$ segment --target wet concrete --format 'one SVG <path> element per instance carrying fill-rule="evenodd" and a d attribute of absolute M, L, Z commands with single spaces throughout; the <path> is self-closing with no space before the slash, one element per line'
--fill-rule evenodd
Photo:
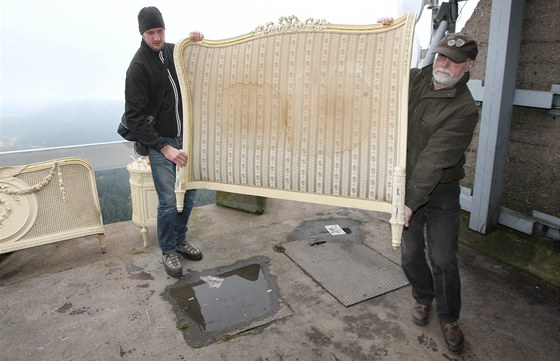
<path fill-rule="evenodd" d="M 153 230 L 149 231 L 149 248 L 144 249 L 140 230 L 131 222 L 106 225 L 107 253 L 101 254 L 96 237 L 87 237 L 18 251 L 1 258 L 0 265 L 0 361 L 39 360 L 242 360 L 267 361 L 456 360 L 553 361 L 560 353 L 560 290 L 549 284 L 487 256 L 462 246 L 459 253 L 463 295 L 463 310 L 460 322 L 466 336 L 465 350 L 458 355 L 446 349 L 435 315 L 427 327 L 415 326 L 410 319 L 411 295 L 409 286 L 345 307 L 280 250 L 304 225 L 309 226 L 318 222 L 347 221 L 353 236 L 361 232 L 364 244 L 398 265 L 400 256 L 391 249 L 389 216 L 381 213 L 268 199 L 265 213 L 257 215 L 211 205 L 194 209 L 189 228 L 193 244 L 204 249 L 204 260 L 197 262 L 182 260 L 186 275 L 178 280 L 166 276 Z M 256 318 L 257 323 L 243 324 L 232 331 L 218 332 L 209 344 L 189 344 L 181 327 L 188 315 L 176 309 L 169 297 L 169 289 L 194 283 L 197 276 L 225 274 L 252 263 L 258 264 L 269 285 L 276 285 L 278 310 Z"/>
<path fill-rule="evenodd" d="M 330 218 L 332 219 L 315 220 L 304 222 L 299 226 L 287 237 L 289 241 L 306 239 L 319 241 L 320 240 L 353 241 L 363 242 L 365 237 L 360 226 L 359 222 L 351 219 L 341 218 Z M 328 228 L 326 228 L 332 226 L 337 226 L 340 230 L 341 234 L 331 234 Z"/>

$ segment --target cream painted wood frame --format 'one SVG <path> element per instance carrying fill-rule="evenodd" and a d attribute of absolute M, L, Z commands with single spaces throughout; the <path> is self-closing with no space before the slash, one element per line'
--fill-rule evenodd
<path fill-rule="evenodd" d="M 4 253 L 90 235 L 97 235 L 102 252 L 105 252 L 105 234 L 93 168 L 84 158 L 63 158 L 28 165 L 5 167 L 0 167 L 0 253 Z"/>
<path fill-rule="evenodd" d="M 184 147 L 189 156 L 189 164 L 180 170 L 177 177 L 178 209 L 182 210 L 182 194 L 188 189 L 204 188 L 252 195 L 386 212 L 391 214 L 392 247 L 398 249 L 403 231 L 409 71 L 415 16 L 408 14 L 397 19 L 390 25 L 334 25 L 322 20 L 310 19 L 302 22 L 293 16 L 280 18 L 278 24 L 268 23 L 247 34 L 225 40 L 193 42 L 187 37 L 176 44 L 174 56 L 182 94 L 184 119 Z"/>

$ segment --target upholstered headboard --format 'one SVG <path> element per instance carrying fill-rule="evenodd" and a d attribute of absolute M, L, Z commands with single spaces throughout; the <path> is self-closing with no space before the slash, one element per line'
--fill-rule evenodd
<path fill-rule="evenodd" d="M 393 247 L 399 247 L 404 219 L 404 204 L 408 85 L 414 23 L 414 15 L 410 14 L 395 20 L 390 26 L 374 25 L 335 25 L 322 20 L 299 21 L 296 17 L 281 18 L 277 24 L 270 23 L 259 27 L 250 33 L 226 40 L 193 42 L 187 38 L 177 43 L 174 55 L 184 103 L 184 146 L 189 155 L 189 163 L 178 178 L 178 191 L 197 188 L 206 188 L 245 194 L 366 209 L 392 213 Z"/>

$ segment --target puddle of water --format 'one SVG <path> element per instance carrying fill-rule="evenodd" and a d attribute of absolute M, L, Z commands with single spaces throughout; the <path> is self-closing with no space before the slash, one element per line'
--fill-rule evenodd
<path fill-rule="evenodd" d="M 190 283 L 178 283 L 169 290 L 169 294 L 177 310 L 197 325 L 200 330 L 207 333 L 224 332 L 241 325 L 245 325 L 270 314 L 278 309 L 277 295 L 271 288 L 259 263 L 252 263 L 224 272 L 213 275 L 213 281 L 223 280 L 218 288 L 216 282 L 207 282 L 200 280 Z M 189 326 L 189 333 L 193 331 Z"/>

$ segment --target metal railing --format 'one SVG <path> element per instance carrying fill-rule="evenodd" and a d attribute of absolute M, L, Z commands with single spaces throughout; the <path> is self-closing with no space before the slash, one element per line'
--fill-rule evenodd
<path fill-rule="evenodd" d="M 86 159 L 96 171 L 124 168 L 135 155 L 132 142 L 124 141 L 112 142 L 38 149 L 19 151 L 0 152 L 0 166 L 13 166 L 29 164 L 55 159 L 69 157 L 78 157 Z M 560 220 L 548 215 L 538 214 L 526 215 L 500 206 L 500 211 L 498 223 L 526 234 L 544 233 L 549 237 L 556 240 L 560 238 L 559 228 Z M 461 202 L 462 209 L 471 213 L 472 190 L 468 188 L 462 187 Z"/>
<path fill-rule="evenodd" d="M 86 159 L 96 171 L 123 168 L 124 169 L 134 155 L 133 143 L 126 141 L 111 142 L 59 147 L 16 151 L 0 152 L 0 167 L 5 166 L 13 166 L 30 164 L 55 159 L 70 157 L 77 157 Z"/>

